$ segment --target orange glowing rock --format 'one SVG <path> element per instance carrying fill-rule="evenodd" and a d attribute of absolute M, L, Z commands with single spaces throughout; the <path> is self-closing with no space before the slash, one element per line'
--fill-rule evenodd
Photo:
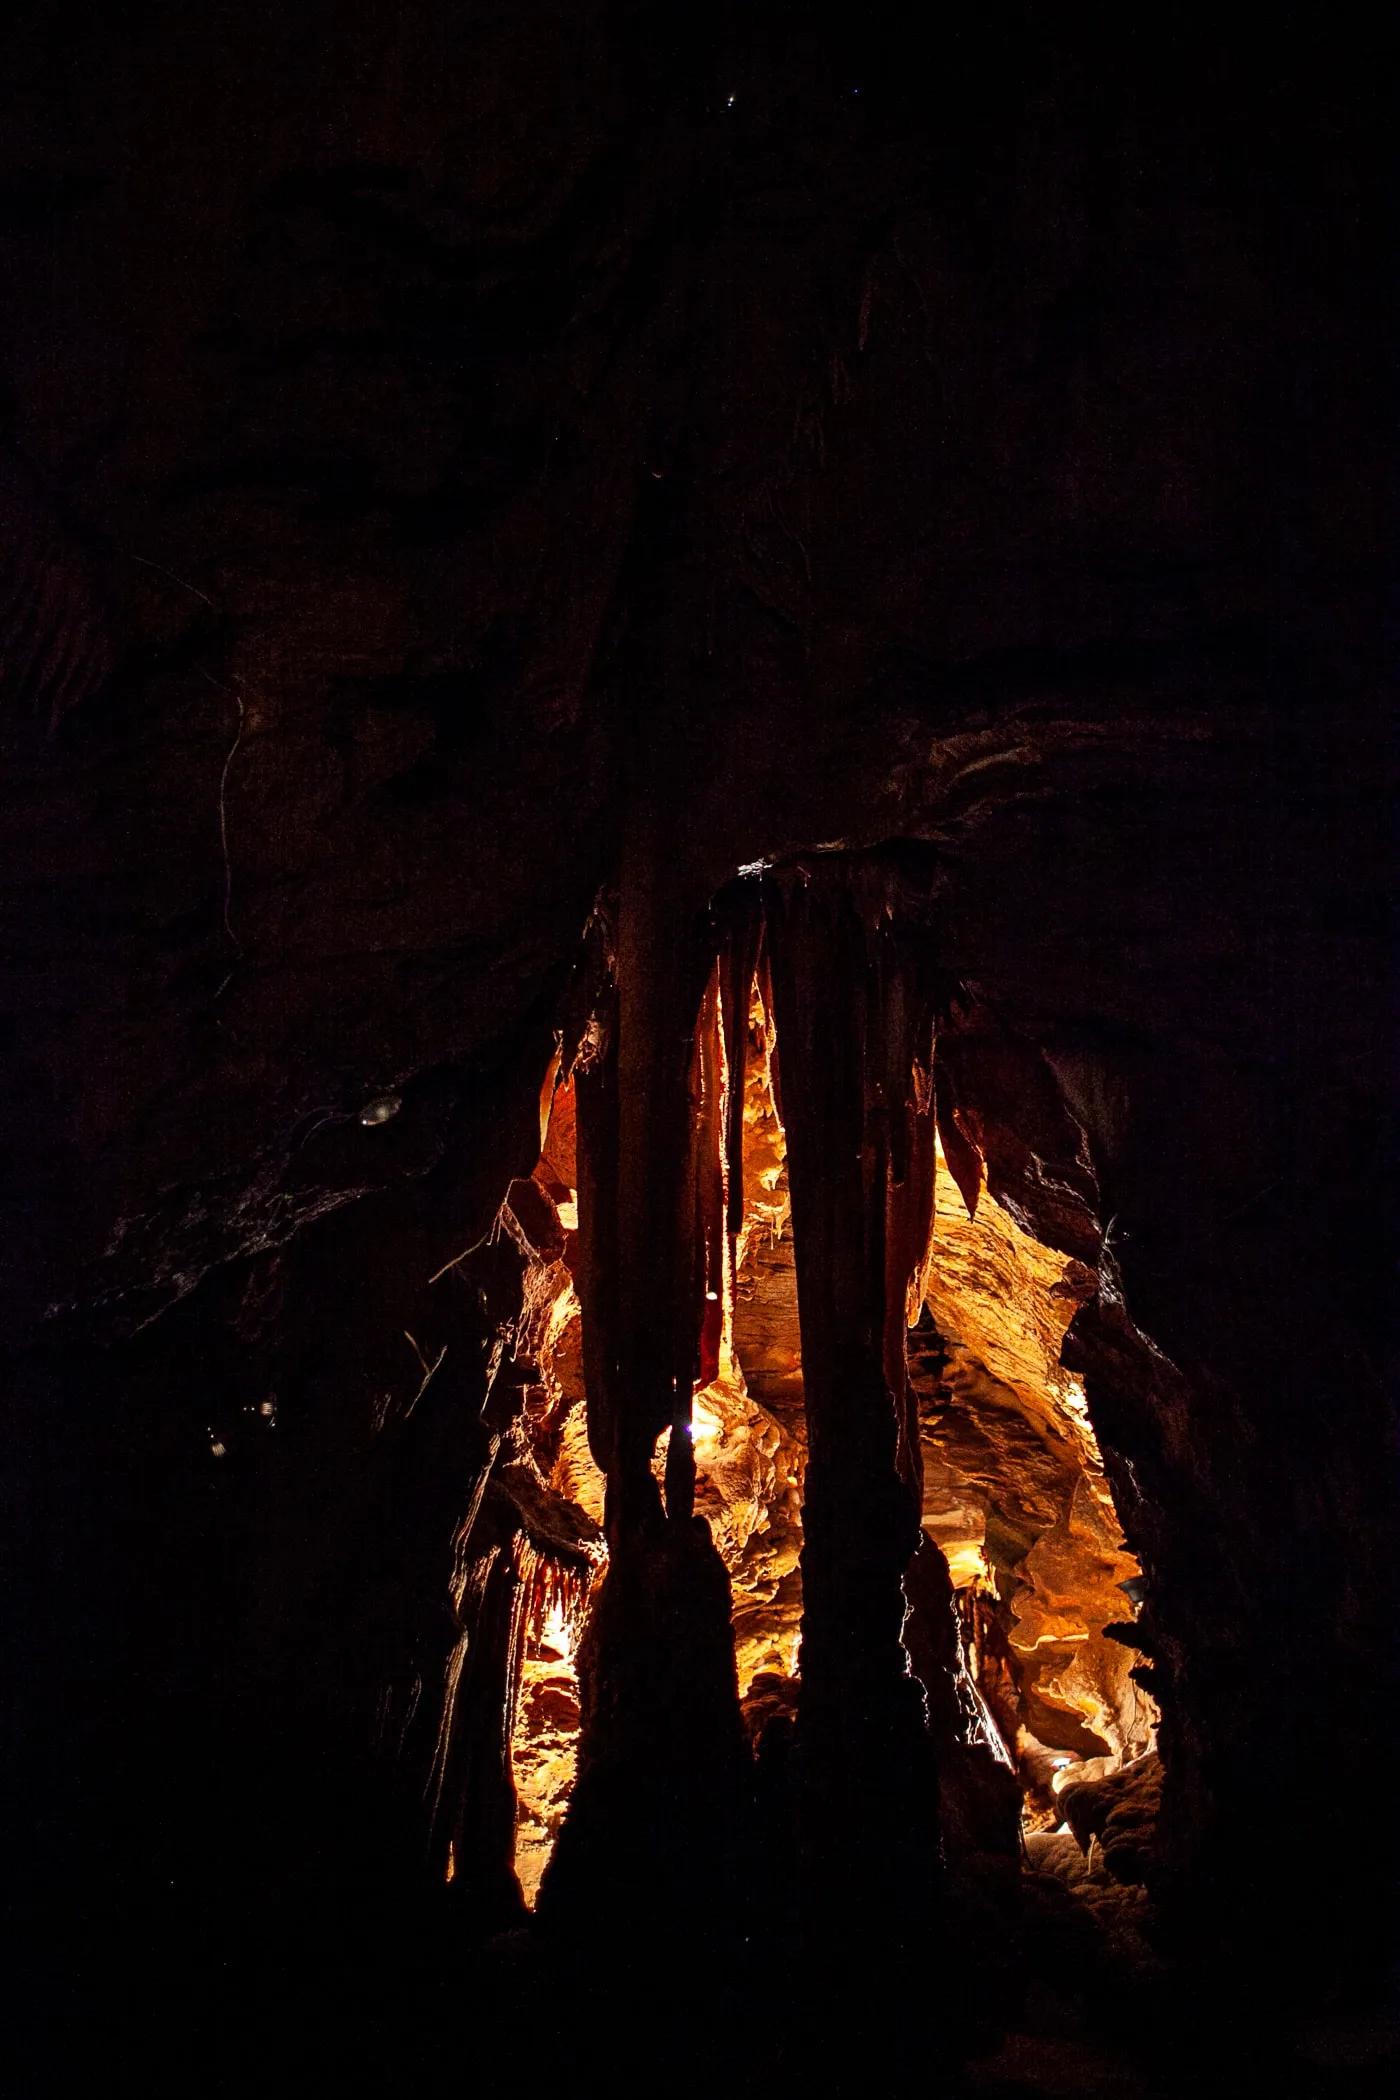
<path fill-rule="evenodd" d="M 1157 1710 L 1131 1677 L 1134 1653 L 1104 1630 L 1123 1616 L 1122 1582 L 1141 1571 L 1125 1547 L 1081 1385 L 1060 1360 L 1066 1328 L 1098 1285 L 1092 1269 L 1039 1243 L 975 1182 L 972 1146 L 959 1134 L 958 1180 L 938 1143 L 935 1203 L 928 1257 L 910 1292 L 909 1380 L 917 1400 L 924 1474 L 923 1527 L 945 1553 L 955 1590 L 981 1599 L 982 1622 L 1001 1644 L 997 1663 L 970 1650 L 971 1689 L 1006 1758 L 1019 1760 L 1047 1826 L 1058 1822 L 1049 1784 L 1057 1769 L 1114 1771 L 1152 1747 Z M 696 1514 L 705 1518 L 731 1579 L 739 1691 L 756 1713 L 794 1707 L 801 1624 L 801 1508 L 806 1446 L 797 1290 L 783 1131 L 773 1080 L 773 1030 L 758 981 L 752 993 L 743 1084 L 742 1225 L 726 1246 L 708 1334 L 707 1378 L 692 1400 Z M 538 1417 L 538 1462 L 551 1490 L 601 1523 L 604 1482 L 589 1449 L 583 1400 L 580 1313 L 568 1266 L 568 1236 L 576 1225 L 573 1088 L 547 1082 L 541 1159 L 533 1178 L 559 1220 L 558 1239 L 530 1213 L 541 1260 L 527 1288 L 522 1330 L 549 1401 Z M 572 1787 L 579 1702 L 568 1628 L 536 1621 L 525 1641 L 513 1752 L 518 1801 L 517 1872 L 532 1903 Z M 664 1438 L 654 1465 L 664 1479 Z"/>

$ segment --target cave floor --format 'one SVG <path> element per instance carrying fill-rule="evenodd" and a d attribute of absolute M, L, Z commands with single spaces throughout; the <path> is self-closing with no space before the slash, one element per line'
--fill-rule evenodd
<path fill-rule="evenodd" d="M 1359 2007 L 1299 2027 L 1223 1983 L 1209 2006 L 1165 1972 L 1153 1992 L 1114 2000 L 1070 1981 L 1073 1947 L 1046 1941 L 1060 1974 L 1029 1974 L 1001 2032 L 958 2048 L 958 1979 L 974 1971 L 979 1951 L 968 1947 L 944 1964 L 898 2040 L 890 2034 L 888 1997 L 868 1992 L 857 2022 L 838 2033 L 778 1947 L 760 1959 L 751 1945 L 725 1973 L 695 1959 L 667 1983 L 653 1971 L 642 1987 L 630 1963 L 546 1948 L 529 1929 L 470 1946 L 450 1933 L 389 1935 L 373 1947 L 333 1929 L 272 1935 L 228 1958 L 196 1945 L 130 1966 L 131 1946 L 104 1976 L 113 1997 L 99 2010 L 84 1977 L 47 2002 L 12 2092 L 61 2095 L 84 2088 L 100 2063 L 99 2090 L 117 2095 L 361 2094 L 420 2100 L 507 2085 L 582 2095 L 632 2095 L 665 2083 L 677 2092 L 872 2100 L 909 2093 L 927 2100 L 1206 2100 L 1378 2100 L 1397 2091 L 1400 2033 L 1393 2008 Z"/>

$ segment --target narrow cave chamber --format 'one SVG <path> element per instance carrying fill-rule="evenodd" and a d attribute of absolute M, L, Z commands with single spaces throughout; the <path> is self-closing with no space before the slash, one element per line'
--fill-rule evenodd
<path fill-rule="evenodd" d="M 907 1306 L 909 1382 L 919 1410 L 925 1556 L 954 1597 L 962 1742 L 989 1752 L 1020 1783 L 1026 1837 L 1073 1837 L 1058 1797 L 1067 1786 L 1100 1780 L 1154 1756 L 1157 1706 L 1143 1683 L 1134 1618 L 1145 1588 L 1141 1568 L 1125 1544 L 1081 1383 L 1060 1361 L 1064 1331 L 1097 1284 L 1086 1265 L 1043 1245 L 985 1194 L 985 1166 L 970 1140 L 959 1145 L 960 1186 L 935 1131 L 935 1189 L 929 1246 Z M 701 1019 L 715 1030 L 705 1067 L 718 1074 L 723 1118 L 736 1087 L 742 1087 L 742 1211 L 723 1257 L 713 1375 L 693 1393 L 689 1431 L 696 1459 L 696 1510 L 708 1524 L 731 1582 L 739 1700 L 756 1751 L 772 1718 L 796 1719 L 801 1617 L 802 1482 L 806 1456 L 799 1319 L 785 1142 L 773 1091 L 778 1039 L 760 971 L 750 987 L 741 1073 L 725 1061 L 723 1016 L 711 987 Z M 528 1355 L 539 1382 L 525 1389 L 521 1433 L 537 1484 L 598 1528 L 578 1527 L 588 1570 L 566 1551 L 540 1559 L 526 1586 L 510 1692 L 512 1771 L 518 1802 L 514 1866 L 531 1910 L 573 1789 L 579 1720 L 576 1650 L 591 1583 L 602 1568 L 605 1479 L 588 1450 L 581 1311 L 570 1265 L 579 1222 L 573 1077 L 554 1060 L 541 1095 L 541 1161 L 498 1217 L 530 1261 Z M 664 1482 L 666 1438 L 653 1464 Z"/>
<path fill-rule="evenodd" d="M 1102 1359 L 1070 1330 L 1107 1294 L 1128 1352 L 1153 1356 L 1121 1311 L 1087 1135 L 1044 1051 L 1003 1024 L 975 988 L 939 969 L 928 853 L 900 846 L 804 861 L 730 884 L 705 916 L 680 984 L 665 1138 L 640 1179 L 663 1196 L 631 1252 L 654 1296 L 652 1404 L 640 1412 L 621 1325 L 619 949 L 614 905 L 601 903 L 540 1097 L 538 1163 L 506 1191 L 489 1242 L 518 1258 L 518 1313 L 492 1354 L 491 1383 L 507 1396 L 484 1529 L 479 1501 L 459 1527 L 452 1585 L 459 1641 L 446 1670 L 435 1770 L 435 1841 L 445 1882 L 496 1874 L 467 1794 L 480 1773 L 453 1745 L 481 1737 L 472 1702 L 496 1700 L 506 1742 L 494 1857 L 550 1933 L 675 1931 L 675 1887 L 706 1881 L 706 1901 L 682 1906 L 686 1944 L 747 1940 L 756 1904 L 821 1961 L 848 1943 L 850 1905 L 870 1904 L 899 1960 L 964 1932 L 1001 1945 L 990 1978 L 1037 1932 L 1066 1959 L 1150 1973 L 1161 1776 L 1148 1578 L 1120 1520 L 1114 1484 L 1133 1482 L 1131 1459 L 1100 1448 L 1086 1389 Z M 1009 1973 L 969 1992 L 963 2024 L 993 2034 L 1017 1999 Z M 489 1646 L 490 1595 L 508 1569 L 497 1675 L 473 1690 L 460 1658 Z M 824 1472 L 813 1551 L 809 1487 L 813 1433 Z M 470 1253 L 434 1278 L 435 1289 L 473 1288 Z M 814 1419 L 804 1356 L 828 1352 Z M 795 1216 L 789 1124 L 804 1143 Z M 816 1701 L 803 1686 L 807 1653 L 816 1652 Z"/>

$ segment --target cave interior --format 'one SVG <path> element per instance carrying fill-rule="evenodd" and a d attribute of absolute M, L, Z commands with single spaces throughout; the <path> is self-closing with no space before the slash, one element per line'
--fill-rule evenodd
<path fill-rule="evenodd" d="M 1225 2090 L 1287 2100 L 1393 2091 L 1400 2044 L 1393 1752 L 1400 1721 L 1395 1166 L 1394 426 L 1383 231 L 1387 117 L 1380 47 L 1303 7 L 1273 23 L 1005 6 L 976 12 L 582 0 L 137 2 L 123 11 L 17 3 L 0 33 L 0 969 L 6 1872 L 12 2093 L 454 2092 L 494 2086 L 1157 2099 Z"/>

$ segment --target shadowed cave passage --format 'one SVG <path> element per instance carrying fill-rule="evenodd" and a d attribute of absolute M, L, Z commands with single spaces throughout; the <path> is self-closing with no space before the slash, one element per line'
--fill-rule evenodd
<path fill-rule="evenodd" d="M 1081 1377 L 1067 1367 L 1066 1334 L 1105 1287 L 1089 1147 L 1044 1056 L 936 965 L 927 855 L 897 847 L 805 862 L 733 885 L 706 916 L 679 984 L 693 987 L 646 1176 L 655 1232 L 626 1252 L 649 1267 L 653 1390 L 639 1424 L 636 1339 L 622 1328 L 617 949 L 610 905 L 595 913 L 579 1008 L 544 1079 L 535 1172 L 511 1185 L 491 1235 L 520 1256 L 520 1312 L 494 1374 L 514 1395 L 493 1478 L 514 1513 L 509 1631 L 493 1681 L 464 1676 L 456 1656 L 486 1648 L 500 1529 L 463 1522 L 455 1555 L 453 1606 L 462 1631 L 444 1683 L 435 1818 L 443 1874 L 461 1901 L 513 1872 L 551 1947 L 621 1941 L 660 1989 L 668 1959 L 751 1944 L 761 1916 L 825 1975 L 834 2019 L 875 1958 L 927 1996 L 949 1934 L 990 1933 L 1011 1948 L 1027 1937 L 1025 1886 L 1043 1883 L 1050 1945 L 1087 1938 L 1102 1966 L 1147 1969 L 1160 1779 L 1143 1568 L 1125 1542 Z M 453 1767 L 454 1742 L 480 1736 L 472 1705 L 494 1702 L 503 1799 L 493 1852 L 471 1847 L 473 1766 Z M 965 1993 L 953 2021 L 967 2046 L 1015 2000 L 1010 1979 Z M 866 1917 L 860 1961 L 849 1957 L 852 1909 Z"/>

